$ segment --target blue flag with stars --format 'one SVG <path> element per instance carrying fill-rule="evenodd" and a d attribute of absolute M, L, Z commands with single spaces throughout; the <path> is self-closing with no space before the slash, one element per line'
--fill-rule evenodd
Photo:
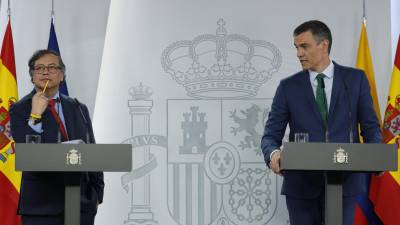
<path fill-rule="evenodd" d="M 51 23 L 49 40 L 48 45 L 48 50 L 51 50 L 56 52 L 61 55 L 60 52 L 59 48 L 56 34 L 54 24 L 54 18 L 52 18 Z M 68 96 L 69 95 L 68 92 L 66 80 L 64 80 L 60 85 L 59 89 L 60 93 L 61 93 Z"/>

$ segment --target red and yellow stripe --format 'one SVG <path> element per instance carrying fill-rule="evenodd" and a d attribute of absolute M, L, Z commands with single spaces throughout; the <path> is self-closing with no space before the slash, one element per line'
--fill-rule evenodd
<path fill-rule="evenodd" d="M 12 33 L 10 21 L 9 19 L 3 41 L 0 58 L 0 122 L 2 126 L 0 143 L 2 147 L 0 151 L 0 225 L 20 225 L 20 217 L 16 215 L 21 179 L 21 173 L 16 171 L 15 170 L 15 155 L 13 149 L 13 143 L 9 135 L 9 131 L 7 127 L 9 122 L 9 106 L 18 99 L 17 83 Z"/>
<path fill-rule="evenodd" d="M 370 198 L 373 202 L 375 211 L 385 225 L 399 225 L 400 205 L 400 171 L 398 170 L 385 173 L 385 174 L 379 177 L 373 177 L 371 181 L 370 192 Z M 397 120 L 397 125 L 392 126 L 392 129 L 389 133 L 385 126 L 385 122 L 393 118 L 394 112 L 398 113 L 400 110 L 400 40 L 399 38 L 392 75 L 388 97 L 388 100 L 386 109 L 383 129 L 384 129 L 384 138 L 388 144 L 398 143 L 400 136 L 400 120 L 393 119 L 392 122 Z M 399 155 L 398 161 L 399 163 L 398 168 L 400 168 L 400 154 Z M 400 149 L 398 146 L 398 151 L 400 153 Z"/>

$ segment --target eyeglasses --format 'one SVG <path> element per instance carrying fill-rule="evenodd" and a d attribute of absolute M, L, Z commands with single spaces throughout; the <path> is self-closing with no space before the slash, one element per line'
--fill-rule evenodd
<path fill-rule="evenodd" d="M 46 68 L 49 73 L 54 73 L 58 72 L 61 68 L 60 66 L 54 65 L 47 65 L 49 66 L 42 65 L 38 65 L 33 68 L 34 73 L 39 74 L 43 74 L 45 72 Z"/>

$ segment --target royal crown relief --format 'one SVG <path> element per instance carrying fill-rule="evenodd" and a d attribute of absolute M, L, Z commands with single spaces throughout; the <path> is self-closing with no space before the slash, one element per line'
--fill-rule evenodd
<path fill-rule="evenodd" d="M 225 20 L 219 19 L 217 23 L 218 26 L 215 34 L 206 34 L 200 35 L 191 40 L 184 40 L 173 43 L 166 48 L 163 53 L 161 62 L 165 72 L 171 75 L 176 82 L 185 87 L 189 97 L 213 99 L 217 98 L 230 99 L 253 97 L 257 95 L 259 87 L 271 79 L 273 73 L 277 72 L 281 65 L 282 59 L 280 51 L 272 44 L 263 40 L 252 40 L 245 36 L 240 34 L 229 34 L 225 28 Z"/>

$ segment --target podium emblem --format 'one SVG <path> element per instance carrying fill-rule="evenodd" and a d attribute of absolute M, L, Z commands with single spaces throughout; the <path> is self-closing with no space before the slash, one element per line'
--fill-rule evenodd
<path fill-rule="evenodd" d="M 334 154 L 334 160 L 333 160 L 336 165 L 336 163 L 339 164 L 348 163 L 348 154 L 345 150 L 340 147 L 339 147 Z"/>
<path fill-rule="evenodd" d="M 69 165 L 81 165 L 81 154 L 78 150 L 74 149 L 70 149 L 72 150 L 69 150 L 66 156 L 66 164 Z"/>

